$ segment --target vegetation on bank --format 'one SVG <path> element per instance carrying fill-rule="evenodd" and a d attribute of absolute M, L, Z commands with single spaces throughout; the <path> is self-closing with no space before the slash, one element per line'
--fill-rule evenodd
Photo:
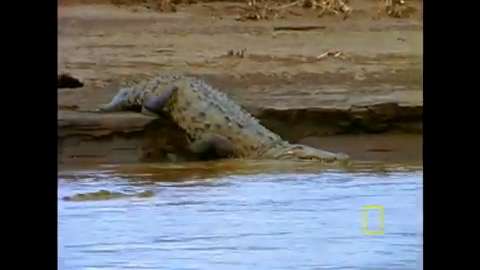
<path fill-rule="evenodd" d="M 179 6 L 199 3 L 218 2 L 226 2 L 243 3 L 242 10 L 239 15 L 238 21 L 253 20 L 265 20 L 283 18 L 294 12 L 290 9 L 298 7 L 315 10 L 319 17 L 327 15 L 342 16 L 345 20 L 351 15 L 354 10 L 351 3 L 356 0 L 226 0 L 222 1 L 202 0 L 110 0 L 111 3 L 118 6 L 125 6 L 140 5 L 159 12 L 176 12 Z M 410 5 L 413 0 L 377 0 L 378 7 L 377 14 L 379 17 L 383 14 L 391 17 L 400 18 L 408 18 L 416 9 Z"/>

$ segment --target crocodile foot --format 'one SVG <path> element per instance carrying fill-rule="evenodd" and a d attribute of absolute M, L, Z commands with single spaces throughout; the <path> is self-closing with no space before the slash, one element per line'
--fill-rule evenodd
<path fill-rule="evenodd" d="M 206 134 L 200 139 L 198 139 L 191 143 L 190 146 L 191 151 L 195 153 L 200 155 L 201 159 L 207 159 L 226 158 L 234 156 L 234 148 L 232 143 L 226 138 L 220 135 L 212 134 Z"/>

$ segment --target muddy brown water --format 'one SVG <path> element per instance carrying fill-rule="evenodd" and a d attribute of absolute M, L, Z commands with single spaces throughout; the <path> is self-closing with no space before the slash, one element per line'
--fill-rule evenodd
<path fill-rule="evenodd" d="M 59 269 L 243 269 L 251 267 L 258 269 L 421 269 L 423 228 L 422 211 L 422 166 L 418 164 L 374 162 L 357 163 L 349 168 L 327 168 L 304 163 L 274 162 L 218 161 L 214 163 L 203 162 L 183 163 L 108 164 L 92 166 L 80 166 L 59 171 Z M 65 201 L 63 197 L 78 194 L 105 192 L 139 194 L 147 192 L 153 196 L 132 196 L 107 200 Z"/>

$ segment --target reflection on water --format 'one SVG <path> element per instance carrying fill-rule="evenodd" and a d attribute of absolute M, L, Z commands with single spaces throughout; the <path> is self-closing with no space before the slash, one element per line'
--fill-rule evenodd
<path fill-rule="evenodd" d="M 65 169 L 59 172 L 59 265 L 64 269 L 321 269 L 421 269 L 423 227 L 422 212 L 422 166 L 371 164 L 359 164 L 346 168 L 319 168 L 309 164 L 266 163 L 256 162 L 247 163 L 226 161 L 214 163 L 115 165 L 86 168 Z M 362 206 L 379 205 L 384 208 L 384 231 L 382 235 L 365 235 L 362 229 Z M 81 193 L 98 192 L 99 190 L 126 193 L 154 192 L 152 197 L 131 196 L 114 200 L 88 201 L 65 201 L 60 198 Z M 373 231 L 378 227 L 378 214 L 369 212 L 368 221 Z"/>

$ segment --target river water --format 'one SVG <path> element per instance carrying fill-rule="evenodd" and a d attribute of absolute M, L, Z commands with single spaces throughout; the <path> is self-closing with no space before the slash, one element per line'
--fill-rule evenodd
<path fill-rule="evenodd" d="M 423 235 L 422 184 L 423 171 L 421 165 L 391 164 L 364 164 L 346 169 L 289 166 L 282 164 L 264 166 L 254 163 L 240 166 L 231 162 L 219 163 L 194 163 L 182 165 L 110 165 L 59 170 L 58 211 L 59 269 L 382 269 L 422 269 L 422 243 Z M 132 194 L 136 192 L 151 191 L 155 194 L 150 197 L 128 197 L 108 200 L 66 201 L 62 197 L 83 193 L 96 192 L 100 190 Z"/>

